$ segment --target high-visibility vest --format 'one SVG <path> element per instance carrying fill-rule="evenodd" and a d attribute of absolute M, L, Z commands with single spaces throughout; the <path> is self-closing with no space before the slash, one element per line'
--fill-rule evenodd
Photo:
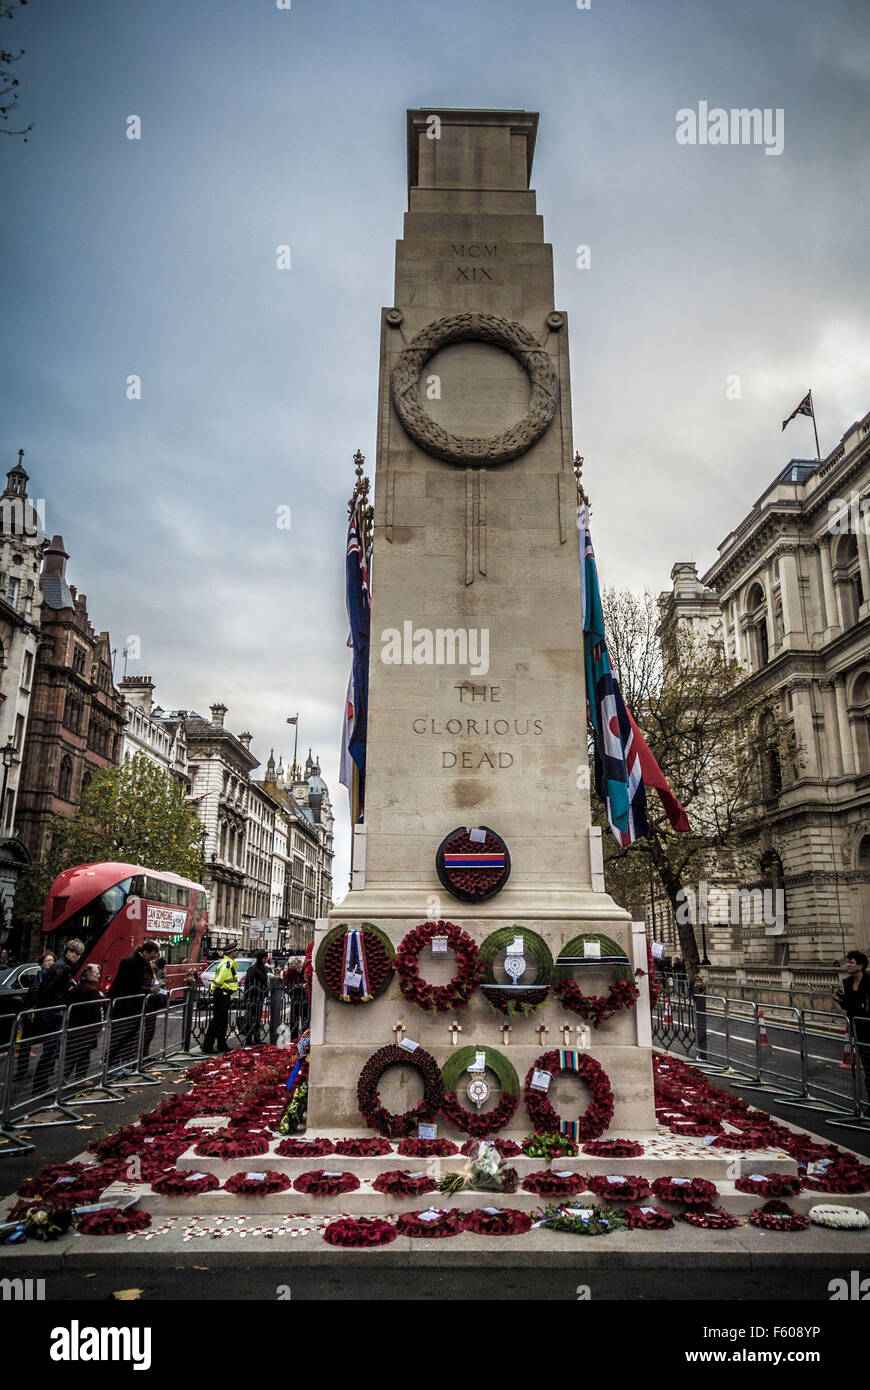
<path fill-rule="evenodd" d="M 212 982 L 210 992 L 215 993 L 220 992 L 231 993 L 238 989 L 237 975 L 237 968 L 235 959 L 226 955 L 219 963 Z"/>

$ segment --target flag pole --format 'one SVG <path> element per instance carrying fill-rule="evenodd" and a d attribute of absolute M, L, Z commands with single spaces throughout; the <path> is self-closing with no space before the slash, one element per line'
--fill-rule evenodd
<path fill-rule="evenodd" d="M 298 721 L 299 715 L 297 710 L 294 726 L 294 745 L 293 764 L 294 772 L 295 774 L 297 759 L 298 735 Z"/>
<path fill-rule="evenodd" d="M 813 399 L 812 394 L 812 390 L 810 389 L 808 394 L 810 399 L 811 411 L 813 421 L 815 440 L 817 452 L 817 461 L 820 461 L 821 456 L 820 453 Z"/>

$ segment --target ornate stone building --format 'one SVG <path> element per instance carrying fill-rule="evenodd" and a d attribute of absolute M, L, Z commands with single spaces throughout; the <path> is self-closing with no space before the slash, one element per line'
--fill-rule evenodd
<path fill-rule="evenodd" d="M 16 830 L 19 779 L 34 679 L 42 601 L 39 575 L 45 538 L 39 503 L 34 503 L 27 493 L 28 476 L 21 462 L 23 451 L 19 451 L 18 464 L 7 473 L 7 485 L 0 498 L 0 749 L 9 749 L 0 772 L 4 789 L 0 796 L 0 945 L 11 944 L 11 911 L 17 877 L 30 857 Z"/>
<path fill-rule="evenodd" d="M 278 946 L 283 949 L 300 952 L 313 939 L 314 925 L 317 918 L 326 916 L 332 905 L 332 864 L 334 853 L 334 818 L 327 786 L 320 774 L 319 765 L 310 752 L 303 772 L 295 763 L 286 772 L 280 760 L 276 766 L 273 753 L 269 758 L 263 787 L 280 807 L 282 828 L 285 841 L 283 880 L 283 909 L 279 925 Z"/>
<path fill-rule="evenodd" d="M 168 713 L 153 701 L 154 683 L 149 675 L 124 676 L 120 684 L 127 721 L 123 739 L 122 762 L 140 752 L 176 779 L 187 790 L 190 786 L 184 718 L 177 711 Z"/>
<path fill-rule="evenodd" d="M 870 413 L 849 428 L 835 449 L 823 461 L 791 460 L 722 543 L 717 559 L 700 581 L 693 564 L 679 563 L 672 571 L 672 589 L 660 597 L 663 627 L 683 621 L 719 640 L 744 673 L 737 694 L 745 714 L 747 734 L 761 752 L 760 796 L 735 855 L 709 864 L 709 879 L 722 900 L 743 889 L 739 912 L 712 912 L 706 932 L 712 965 L 756 980 L 825 977 L 851 948 L 870 945 L 870 429 Z"/>
<path fill-rule="evenodd" d="M 18 795 L 17 824 L 21 838 L 33 858 L 42 859 L 48 844 L 53 815 L 74 816 L 83 790 L 94 771 L 120 762 L 125 717 L 122 699 L 113 682 L 111 645 L 108 632 L 95 632 L 88 616 L 86 597 L 66 582 L 67 555 L 61 536 L 55 536 L 45 550 L 41 579 L 42 602 L 41 624 Z"/>

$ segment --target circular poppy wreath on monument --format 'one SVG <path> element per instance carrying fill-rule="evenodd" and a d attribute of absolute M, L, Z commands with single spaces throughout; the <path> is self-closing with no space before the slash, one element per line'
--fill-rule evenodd
<path fill-rule="evenodd" d="M 485 966 L 473 938 L 454 924 L 443 920 L 426 922 L 412 929 L 401 941 L 393 965 L 398 976 L 401 990 L 406 999 L 428 1011 L 445 1012 L 466 1005 L 477 986 Z M 419 957 L 424 948 L 436 938 L 447 940 L 446 950 L 453 951 L 458 971 L 447 985 L 431 985 L 421 978 L 419 967 Z"/>
<path fill-rule="evenodd" d="M 444 1119 L 460 1131 L 481 1139 L 497 1132 L 509 1124 L 519 1106 L 519 1080 L 514 1067 L 503 1054 L 489 1046 L 467 1046 L 452 1053 L 441 1069 L 444 1095 L 441 1112 Z M 488 1112 L 473 1111 L 466 1108 L 459 1100 L 457 1089 L 462 1080 L 467 1080 L 466 1096 L 476 1106 L 484 1105 L 491 1092 L 482 1072 L 468 1072 L 469 1064 L 474 1062 L 478 1053 L 484 1053 L 486 1068 L 496 1076 L 502 1094 L 498 1104 Z"/>
<path fill-rule="evenodd" d="M 517 925 L 497 930 L 488 936 L 478 949 L 485 965 L 485 972 L 481 988 L 489 1004 L 504 1015 L 529 1015 L 547 998 L 553 973 L 553 960 L 550 950 L 543 938 L 529 928 Z M 505 952 L 504 971 L 511 978 L 509 983 L 496 982 L 494 971 L 495 959 Z M 526 974 L 526 957 L 531 957 L 535 965 L 535 978 L 533 983 L 522 983 L 522 977 Z M 521 941 L 523 950 L 517 949 Z"/>
<path fill-rule="evenodd" d="M 562 1134 L 575 1141 L 596 1139 L 606 1131 L 613 1117 L 614 1101 L 612 1089 L 606 1073 L 601 1065 L 586 1053 L 576 1051 L 554 1050 L 542 1054 L 533 1064 L 526 1076 L 524 1092 L 527 1109 L 535 1131 L 548 1134 Z M 565 1072 L 575 1074 L 588 1088 L 591 1099 L 587 1110 L 575 1120 L 562 1120 L 548 1100 L 546 1091 L 532 1084 L 538 1073 L 549 1073 L 551 1078 Z"/>
<path fill-rule="evenodd" d="M 392 400 L 406 433 L 427 453 L 446 462 L 463 466 L 494 466 L 510 461 L 528 450 L 546 431 L 555 415 L 559 392 L 558 380 L 549 354 L 526 327 L 519 323 L 485 312 L 466 312 L 440 318 L 429 323 L 414 336 L 399 353 L 391 377 Z M 440 425 L 425 411 L 418 398 L 418 384 L 422 368 L 436 352 L 455 343 L 468 341 L 488 343 L 509 353 L 520 362 L 528 376 L 531 387 L 531 396 L 526 413 L 513 425 L 496 435 L 472 437 L 454 435 Z"/>
<path fill-rule="evenodd" d="M 383 994 L 390 984 L 395 951 L 388 937 L 372 923 L 363 923 L 358 929 L 339 924 L 328 932 L 321 943 L 316 955 L 315 972 L 325 992 L 341 1002 L 351 1004 L 367 1003 Z"/>
<path fill-rule="evenodd" d="M 621 1010 L 634 1008 L 640 992 L 633 982 L 630 964 L 621 948 L 610 938 L 600 932 L 577 936 L 567 943 L 556 960 L 552 993 L 566 1009 L 596 1027 Z M 586 996 L 572 977 L 573 970 L 578 967 L 608 963 L 613 960 L 617 977 L 606 996 Z M 587 953 L 586 944 L 599 946 L 598 953 Z"/>
<path fill-rule="evenodd" d="M 421 1122 L 433 1123 L 443 1103 L 444 1092 L 440 1069 L 434 1057 L 419 1046 L 412 1051 L 392 1043 L 380 1049 L 366 1063 L 358 1081 L 357 1098 L 360 1112 L 369 1127 L 390 1138 L 400 1138 L 410 1136 Z M 417 1069 L 423 1078 L 424 1096 L 417 1106 L 401 1115 L 390 1112 L 381 1104 L 378 1086 L 384 1071 L 393 1065 L 405 1065 Z"/>
<path fill-rule="evenodd" d="M 481 826 L 473 830 L 460 827 L 450 832 L 440 844 L 436 853 L 436 872 L 443 887 L 454 897 L 463 902 L 470 903 L 484 902 L 497 894 L 507 883 L 511 870 L 510 856 L 504 840 L 489 827 Z"/>

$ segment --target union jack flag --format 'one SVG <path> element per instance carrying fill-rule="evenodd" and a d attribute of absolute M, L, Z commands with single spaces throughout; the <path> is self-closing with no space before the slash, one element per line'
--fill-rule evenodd
<path fill-rule="evenodd" d="M 782 423 L 782 430 L 784 430 L 790 421 L 800 414 L 814 419 L 814 413 L 811 389 L 799 404 L 787 418 Z"/>

